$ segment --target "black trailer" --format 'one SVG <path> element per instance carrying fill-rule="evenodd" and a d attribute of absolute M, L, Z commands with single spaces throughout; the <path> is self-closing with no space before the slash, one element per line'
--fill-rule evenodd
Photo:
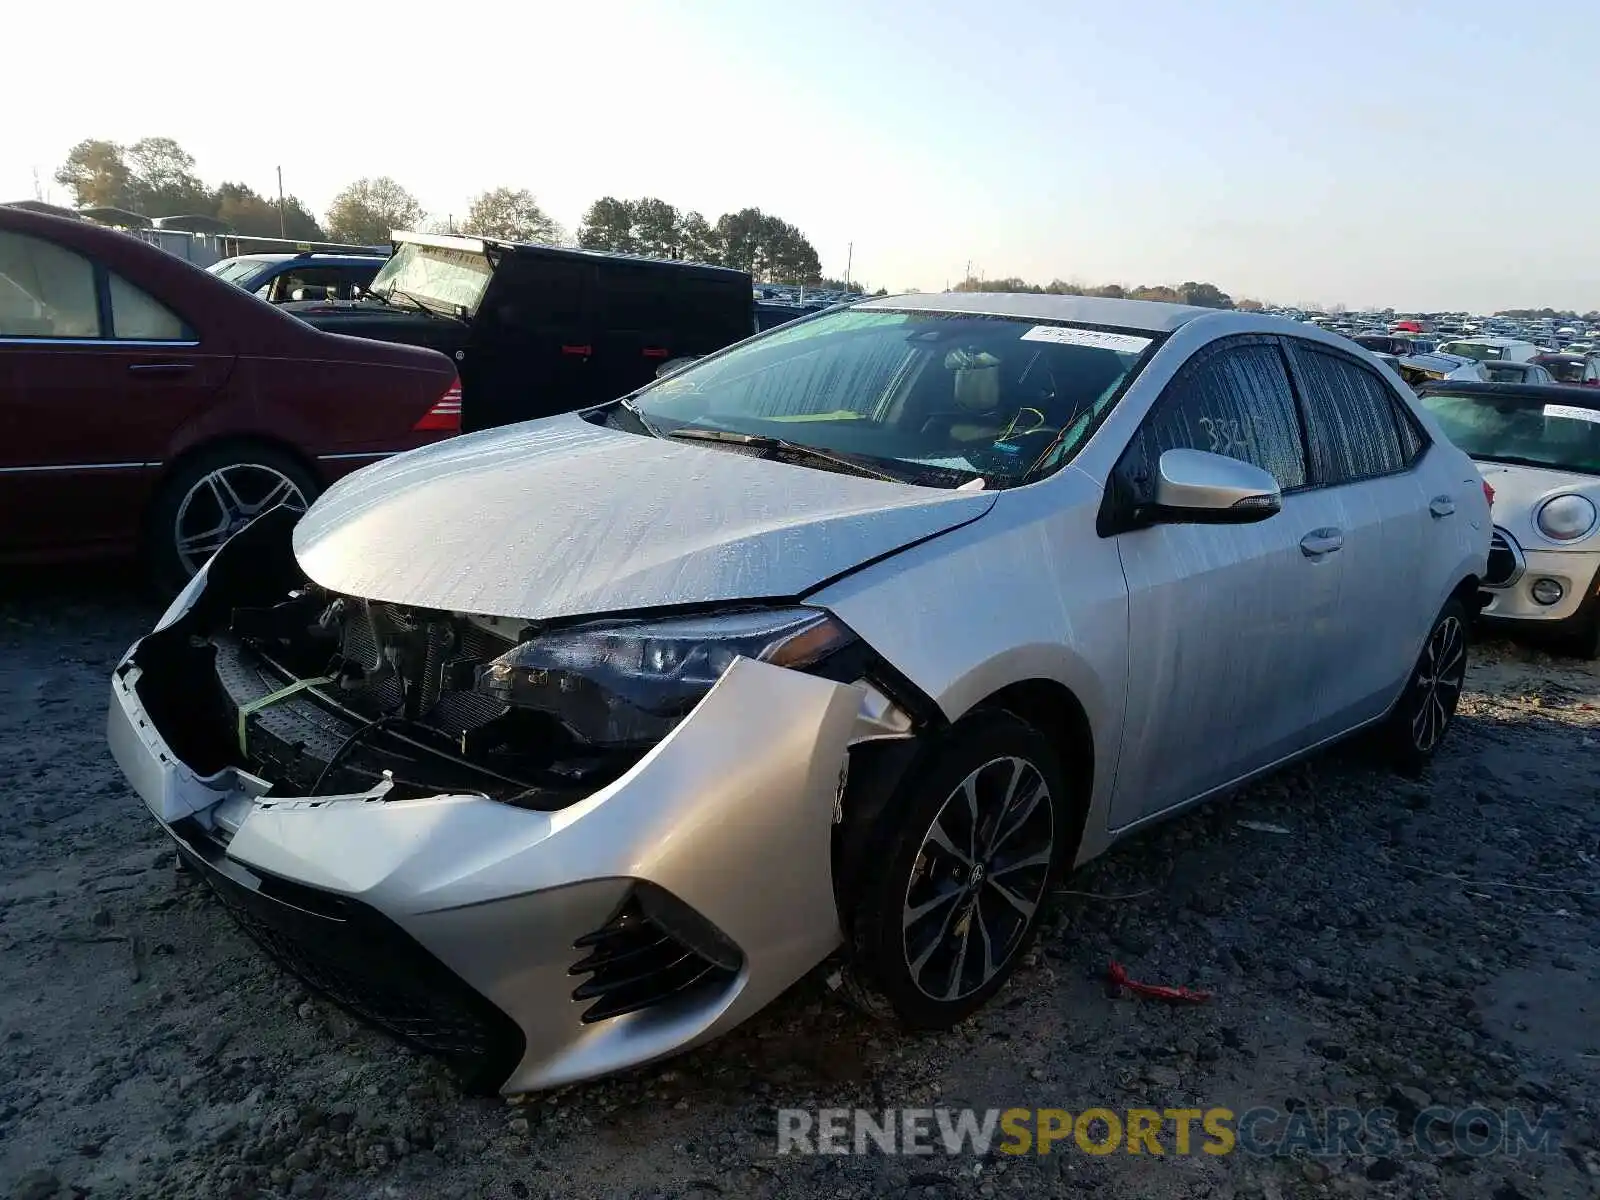
<path fill-rule="evenodd" d="M 756 330 L 753 284 L 748 273 L 721 267 L 492 239 L 395 232 L 393 253 L 360 301 L 346 303 L 308 302 L 281 306 L 288 312 L 326 331 L 425 346 L 453 357 L 462 382 L 463 430 L 471 431 L 582 408 L 613 399 L 646 384 L 666 361 L 707 354 L 752 335 Z"/>

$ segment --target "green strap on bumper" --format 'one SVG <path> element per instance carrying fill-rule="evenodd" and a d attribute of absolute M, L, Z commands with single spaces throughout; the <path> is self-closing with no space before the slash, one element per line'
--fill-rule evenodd
<path fill-rule="evenodd" d="M 280 702 L 310 687 L 331 683 L 337 681 L 337 676 L 321 676 L 297 681 L 269 694 L 240 705 L 237 715 L 237 735 L 239 747 L 242 755 L 247 755 L 247 720 L 253 714 L 263 709 Z"/>

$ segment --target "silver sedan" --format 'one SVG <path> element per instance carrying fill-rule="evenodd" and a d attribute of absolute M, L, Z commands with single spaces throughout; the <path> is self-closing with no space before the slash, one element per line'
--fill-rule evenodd
<path fill-rule="evenodd" d="M 1146 825 L 1361 729 L 1373 730 L 1403 769 L 1420 770 L 1446 734 L 1464 678 L 1468 628 L 1489 556 L 1489 509 L 1480 474 L 1394 374 L 1342 338 L 1279 318 L 1137 302 L 1030 295 L 918 295 L 871 301 L 780 326 L 595 409 L 455 439 L 363 470 L 329 490 L 306 515 L 275 509 L 233 538 L 115 669 L 108 730 L 113 752 L 152 814 L 261 944 L 315 987 L 372 1021 L 453 1060 L 477 1086 L 508 1092 L 547 1087 L 648 1062 L 727 1031 L 830 957 L 864 1006 L 914 1026 L 949 1026 L 996 994 L 1032 939 L 1050 880 Z"/>

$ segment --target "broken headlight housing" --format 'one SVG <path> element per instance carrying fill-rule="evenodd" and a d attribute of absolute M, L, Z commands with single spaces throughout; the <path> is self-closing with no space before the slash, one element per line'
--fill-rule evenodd
<path fill-rule="evenodd" d="M 661 740 L 740 656 L 792 668 L 810 667 L 856 639 L 848 628 L 824 611 L 800 606 L 648 620 L 594 623 L 545 632 L 501 655 L 481 669 L 475 686 L 511 707 L 548 713 L 584 742 L 609 746 L 649 744 Z"/>

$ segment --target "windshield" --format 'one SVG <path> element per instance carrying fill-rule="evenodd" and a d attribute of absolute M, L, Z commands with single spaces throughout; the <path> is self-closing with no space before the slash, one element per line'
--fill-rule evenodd
<path fill-rule="evenodd" d="M 833 312 L 784 326 L 655 383 L 632 398 L 633 408 L 659 433 L 706 429 L 777 439 L 891 465 L 890 473 L 920 483 L 953 487 L 981 476 L 987 486 L 1006 486 L 1057 468 L 1072 457 L 1141 367 L 1153 337 L 1020 319 L 961 314 L 852 309 Z"/>
<path fill-rule="evenodd" d="M 1437 419 L 1450 440 L 1473 458 L 1503 460 L 1600 475 L 1600 410 L 1507 396 L 1461 395 L 1432 391 L 1422 395 L 1422 402 Z"/>
<path fill-rule="evenodd" d="M 240 258 L 217 263 L 210 269 L 213 274 L 226 281 L 241 285 L 246 278 L 255 274 L 264 266 L 264 260 L 252 258 Z"/>
<path fill-rule="evenodd" d="M 483 255 L 460 250 L 402 242 L 374 278 L 367 290 L 394 299 L 398 292 L 402 300 L 408 297 L 430 308 L 452 313 L 459 308 L 471 313 L 476 311 L 492 275 L 492 267 Z"/>
<path fill-rule="evenodd" d="M 1453 354 L 1484 361 L 1502 359 L 1505 355 L 1505 347 L 1472 341 L 1451 341 L 1440 347 L 1440 352 Z"/>

